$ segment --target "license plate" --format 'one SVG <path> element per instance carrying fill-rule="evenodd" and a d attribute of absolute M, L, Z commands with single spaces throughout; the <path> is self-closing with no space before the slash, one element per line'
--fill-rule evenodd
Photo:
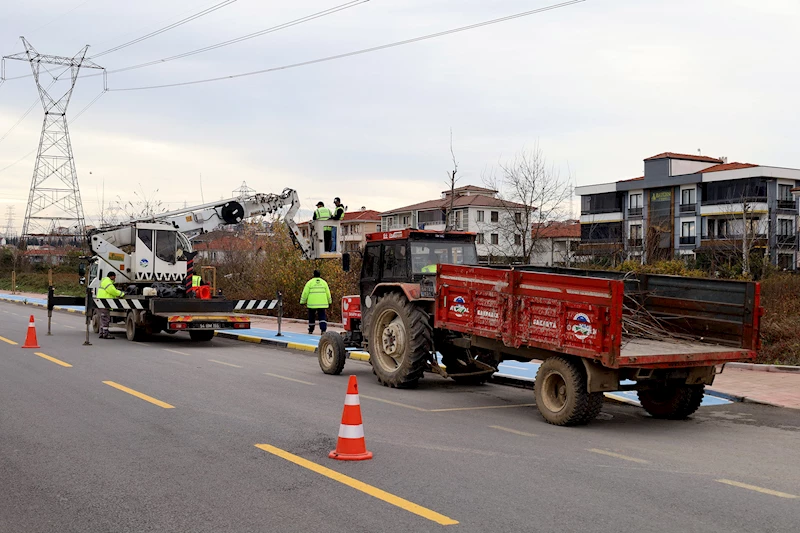
<path fill-rule="evenodd" d="M 193 324 L 192 323 L 191 328 L 196 329 L 223 329 L 223 324 L 221 323 L 199 323 L 197 324 Z"/>

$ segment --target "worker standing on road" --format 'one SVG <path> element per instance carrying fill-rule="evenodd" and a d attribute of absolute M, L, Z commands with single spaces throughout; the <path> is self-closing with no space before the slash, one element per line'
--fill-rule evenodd
<path fill-rule="evenodd" d="M 334 199 L 335 208 L 331 217 L 332 220 L 340 221 L 344 219 L 346 207 L 342 205 L 339 196 Z M 336 252 L 338 243 L 337 234 L 338 234 L 337 227 L 333 225 L 331 233 L 331 252 Z"/>
<path fill-rule="evenodd" d="M 124 298 L 124 293 L 116 288 L 114 284 L 116 277 L 116 272 L 110 272 L 106 277 L 101 280 L 97 293 L 97 299 L 111 299 Z M 100 322 L 100 327 L 99 338 L 104 339 L 114 339 L 114 336 L 109 333 L 110 317 L 110 313 L 109 309 L 103 308 L 99 308 L 95 311 L 99 314 Z"/>
<path fill-rule="evenodd" d="M 330 209 L 325 207 L 323 202 L 321 201 L 316 204 L 317 208 L 313 215 L 313 220 L 330 220 L 332 216 Z M 323 234 L 324 242 L 324 251 L 327 252 L 331 251 L 331 238 L 332 226 L 326 226 L 323 228 L 324 236 Z"/>
<path fill-rule="evenodd" d="M 327 329 L 327 320 L 326 311 L 332 303 L 331 294 L 327 282 L 321 278 L 319 270 L 314 270 L 312 279 L 307 282 L 302 293 L 300 301 L 300 305 L 306 305 L 308 309 L 308 330 L 309 334 L 313 334 L 315 327 L 315 317 L 318 317 L 321 332 L 325 333 Z"/>

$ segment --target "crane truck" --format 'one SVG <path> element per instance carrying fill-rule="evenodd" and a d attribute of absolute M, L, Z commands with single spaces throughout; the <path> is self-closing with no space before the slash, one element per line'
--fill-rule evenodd
<path fill-rule="evenodd" d="M 192 286 L 194 252 L 190 240 L 222 225 L 237 224 L 250 217 L 273 214 L 288 206 L 284 220 L 290 231 L 291 237 L 306 259 L 333 258 L 341 255 L 324 251 L 323 221 L 315 221 L 310 226 L 310 240 L 304 239 L 293 218 L 301 206 L 296 190 L 287 188 L 280 194 L 252 194 L 144 217 L 109 227 L 102 227 L 89 233 L 88 238 L 92 253 L 88 273 L 88 286 L 95 295 L 101 280 L 111 272 L 116 273 L 116 284 L 125 289 L 125 297 L 120 299 L 94 299 L 87 307 L 87 314 L 96 333 L 99 329 L 98 307 L 109 309 L 112 323 L 124 324 L 127 340 L 139 340 L 146 335 L 164 331 L 168 333 L 187 331 L 193 341 L 211 341 L 215 329 L 250 329 L 249 318 L 233 312 L 238 309 L 273 309 L 277 301 L 261 300 L 237 301 L 195 290 Z M 336 225 L 339 221 L 324 221 L 326 226 Z"/>
<path fill-rule="evenodd" d="M 706 385 L 713 384 L 717 366 L 732 361 L 754 361 L 759 346 L 760 286 L 755 282 L 528 266 L 478 266 L 474 234 L 407 229 L 367 235 L 360 279 L 360 294 L 342 297 L 345 334 L 325 333 L 318 343 L 318 361 L 325 374 L 341 374 L 349 348 L 367 348 L 373 371 L 380 383 L 389 387 L 412 388 L 427 370 L 462 383 L 479 384 L 489 379 L 502 361 L 541 361 L 535 380 L 534 391 L 537 408 L 547 422 L 557 425 L 587 424 L 599 414 L 605 392 L 636 390 L 642 406 L 655 418 L 684 419 L 700 406 Z"/>

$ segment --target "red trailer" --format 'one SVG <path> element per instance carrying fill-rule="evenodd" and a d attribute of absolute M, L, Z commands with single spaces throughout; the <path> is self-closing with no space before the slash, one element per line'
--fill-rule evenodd
<path fill-rule="evenodd" d="M 378 234 L 368 241 L 361 280 L 361 295 L 343 298 L 347 332 L 343 338 L 327 333 L 319 342 L 320 365 L 325 373 L 340 373 L 344 364 L 345 345 L 367 348 L 375 374 L 385 386 L 413 387 L 424 371 L 433 371 L 460 382 L 480 383 L 488 379 L 502 360 L 542 360 L 534 386 L 537 408 L 548 422 L 559 425 L 585 424 L 596 417 L 602 406 L 604 392 L 635 389 L 644 408 L 656 418 L 685 419 L 701 405 L 705 386 L 713 383 L 717 366 L 732 361 L 752 361 L 759 346 L 760 293 L 758 283 L 723 280 L 556 268 L 467 266 L 475 257 L 469 235 L 408 231 Z M 425 262 L 438 257 L 437 274 L 429 274 Z"/>

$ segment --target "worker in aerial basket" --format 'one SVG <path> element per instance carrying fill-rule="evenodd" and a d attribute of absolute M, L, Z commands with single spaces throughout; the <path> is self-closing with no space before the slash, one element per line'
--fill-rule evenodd
<path fill-rule="evenodd" d="M 324 203 L 321 201 L 316 204 L 317 208 L 312 217 L 314 221 L 319 220 L 330 220 L 332 217 L 332 213 L 330 209 L 324 206 Z M 332 234 L 332 226 L 324 226 L 323 230 L 324 248 L 325 252 L 331 252 Z"/>
<path fill-rule="evenodd" d="M 124 298 L 124 293 L 116 288 L 114 284 L 116 277 L 116 272 L 111 272 L 101 280 L 97 293 L 97 299 L 113 299 Z M 114 339 L 114 336 L 109 333 L 110 317 L 110 309 L 97 307 L 96 311 L 99 315 L 100 323 L 99 339 Z"/>
<path fill-rule="evenodd" d="M 309 334 L 313 334 L 315 327 L 315 318 L 319 318 L 320 329 L 323 334 L 327 331 L 327 320 L 326 311 L 332 303 L 331 294 L 327 282 L 321 278 L 319 270 L 314 270 L 312 279 L 307 282 L 302 293 L 300 301 L 300 305 L 306 305 L 308 309 L 308 330 Z"/>

